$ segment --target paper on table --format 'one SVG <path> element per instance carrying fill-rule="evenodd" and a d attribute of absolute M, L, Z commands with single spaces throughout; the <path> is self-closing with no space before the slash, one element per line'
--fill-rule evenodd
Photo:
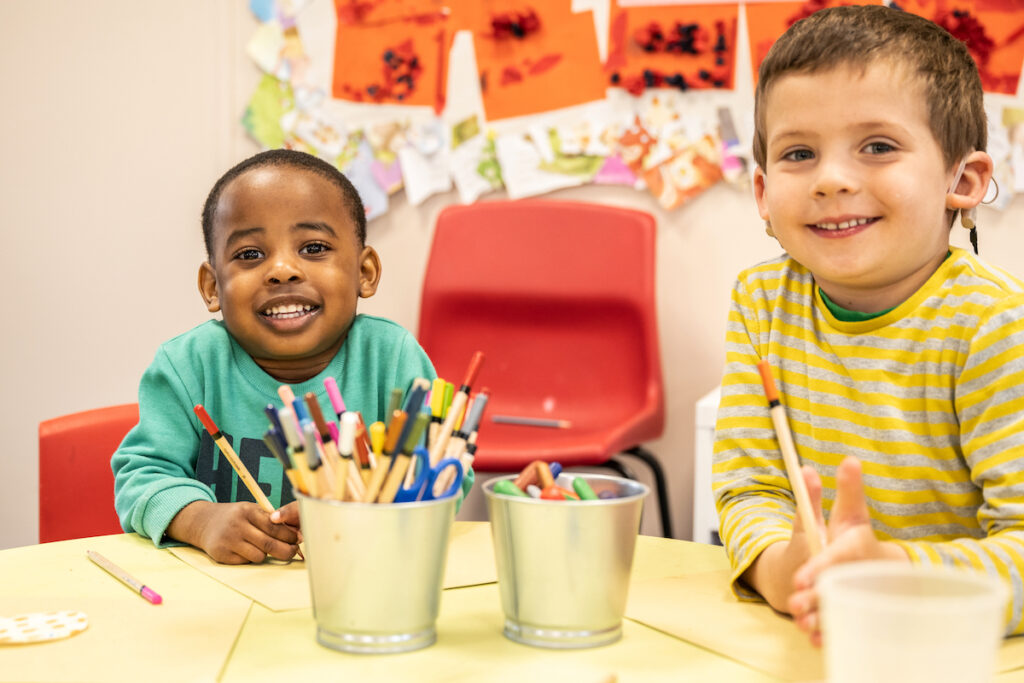
<path fill-rule="evenodd" d="M 625 616 L 775 676 L 790 680 L 809 680 L 824 679 L 823 659 L 820 651 L 812 646 L 806 636 L 789 620 L 775 613 L 766 603 L 739 602 L 729 588 L 729 570 L 636 582 L 631 585 Z"/>
<path fill-rule="evenodd" d="M 775 612 L 765 603 L 739 602 L 729 588 L 729 570 L 633 582 L 631 586 L 626 612 L 627 617 L 713 651 L 779 678 L 801 681 L 824 679 L 823 655 L 791 621 Z M 998 671 L 1003 672 L 1024 668 L 1024 638 L 1012 638 L 1004 642 L 999 656 Z"/>
<path fill-rule="evenodd" d="M 444 592 L 442 597 L 435 645 L 416 651 L 393 656 L 364 656 L 333 651 L 316 643 L 316 624 L 310 609 L 277 613 L 255 606 L 219 680 L 227 683 L 285 678 L 307 682 L 336 680 L 342 669 L 347 679 L 363 681 L 487 681 L 491 683 L 521 683 L 525 681 L 569 681 L 587 683 L 606 683 L 610 681 L 727 681 L 731 683 L 769 683 L 775 679 L 709 651 L 626 619 L 623 624 L 623 639 L 606 647 L 575 650 L 554 650 L 526 647 L 502 636 L 503 618 L 497 584 Z"/>
<path fill-rule="evenodd" d="M 312 604 L 305 564 L 299 560 L 288 563 L 269 562 L 259 565 L 226 565 L 217 563 L 202 551 L 191 547 L 175 547 L 170 551 L 183 561 L 273 611 L 309 608 Z M 477 522 L 456 522 L 451 531 L 448 558 L 443 588 L 451 588 L 496 582 L 497 576 L 489 536 L 489 524 Z M 486 548 L 489 552 L 480 552 L 480 548 Z"/>

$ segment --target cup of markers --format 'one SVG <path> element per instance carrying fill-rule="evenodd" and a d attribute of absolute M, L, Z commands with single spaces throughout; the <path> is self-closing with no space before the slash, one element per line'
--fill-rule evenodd
<path fill-rule="evenodd" d="M 504 635 L 513 641 L 540 647 L 563 649 L 597 647 L 620 639 L 630 576 L 643 503 L 650 490 L 645 484 L 624 478 L 590 474 L 572 476 L 561 472 L 557 463 L 533 462 L 519 474 L 491 479 L 483 485 L 490 520 L 502 606 L 505 617 Z"/>
<path fill-rule="evenodd" d="M 263 440 L 285 468 L 298 502 L 318 642 L 327 647 L 351 653 L 397 653 L 429 646 L 434 642 L 450 532 L 465 472 L 472 463 L 477 431 L 487 400 L 487 391 L 478 392 L 470 403 L 470 385 L 482 358 L 478 353 L 466 380 L 456 393 L 443 381 L 416 380 L 408 392 L 393 391 L 388 423 L 376 422 L 366 427 L 358 413 L 347 410 L 333 378 L 324 383 L 337 422 L 326 419 L 314 392 L 297 399 L 286 384 L 278 390 L 284 407 L 267 406 L 266 411 L 270 426 Z"/>

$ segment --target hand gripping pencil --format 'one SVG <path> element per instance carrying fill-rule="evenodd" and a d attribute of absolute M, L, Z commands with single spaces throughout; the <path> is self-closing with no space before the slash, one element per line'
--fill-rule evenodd
<path fill-rule="evenodd" d="M 465 407 L 470 390 L 484 358 L 484 354 L 478 350 L 471 360 L 464 380 L 457 393 L 453 398 L 444 422 L 441 427 L 438 437 L 430 449 L 430 466 L 434 466 L 439 462 L 446 451 L 448 443 L 452 435 L 455 422 Z"/>
<path fill-rule="evenodd" d="M 758 365 L 769 406 L 769 410 L 774 426 L 789 480 L 796 500 L 797 512 L 805 529 L 809 550 L 812 556 L 821 552 L 823 545 L 821 529 L 817 522 L 802 473 L 801 468 L 785 410 L 780 401 L 778 392 L 772 377 L 770 365 L 767 360 L 761 360 Z"/>

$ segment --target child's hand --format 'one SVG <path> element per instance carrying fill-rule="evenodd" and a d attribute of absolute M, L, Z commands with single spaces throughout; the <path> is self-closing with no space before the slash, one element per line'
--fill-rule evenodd
<path fill-rule="evenodd" d="M 753 588 L 776 610 L 783 613 L 789 613 L 789 601 L 794 589 L 793 577 L 796 571 L 807 562 L 810 556 L 806 533 L 803 528 L 800 515 L 795 515 L 792 535 L 788 541 L 776 543 L 765 549 L 743 576 L 744 581 Z M 820 503 L 821 497 L 821 481 L 812 467 L 804 466 L 802 471 L 812 506 L 816 512 L 816 518 L 820 528 L 824 526 Z"/>
<path fill-rule="evenodd" d="M 818 610 L 818 598 L 813 584 L 821 571 L 832 565 L 854 561 L 876 559 L 901 559 L 908 562 L 907 554 L 896 544 L 879 541 L 873 531 L 862 482 L 861 464 L 855 457 L 846 457 L 837 470 L 836 497 L 827 528 L 828 543 L 820 554 L 807 560 L 794 574 L 794 591 L 788 601 L 788 608 L 798 626 L 809 634 L 813 644 L 820 647 L 821 637 Z M 811 472 L 805 475 L 809 489 L 813 478 L 820 497 L 821 484 L 817 473 L 805 467 Z"/>
<path fill-rule="evenodd" d="M 293 501 L 274 511 L 270 516 L 270 521 L 276 524 L 284 524 L 298 531 L 300 528 L 300 523 L 299 506 L 298 501 Z M 299 542 L 302 542 L 301 531 L 298 535 Z"/>
<path fill-rule="evenodd" d="M 262 563 L 268 555 L 281 560 L 287 560 L 297 553 L 299 537 L 297 530 L 283 524 L 276 524 L 271 521 L 270 515 L 254 503 L 245 502 L 227 503 L 214 503 L 207 501 L 196 501 L 184 507 L 172 521 L 167 530 L 169 536 L 203 549 L 214 561 L 229 564 Z"/>

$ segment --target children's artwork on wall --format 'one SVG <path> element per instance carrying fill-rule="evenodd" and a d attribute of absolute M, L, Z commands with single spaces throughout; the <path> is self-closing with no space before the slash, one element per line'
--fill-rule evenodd
<path fill-rule="evenodd" d="M 758 79 L 758 69 L 776 39 L 780 36 L 795 22 L 825 8 L 848 5 L 878 5 L 883 4 L 881 0 L 804 0 L 806 1 L 763 2 L 747 3 L 745 7 L 753 82 L 756 87 Z"/>
<path fill-rule="evenodd" d="M 934 21 L 966 44 L 977 65 L 985 93 L 1016 94 L 1024 59 L 1024 3 L 1019 0 L 950 0 L 943 2 L 932 0 L 897 0 L 898 7 Z"/>
<path fill-rule="evenodd" d="M 739 4 L 688 5 L 636 7 L 614 7 L 611 14 L 608 58 L 604 66 L 609 85 L 623 88 L 636 96 L 648 88 L 672 88 L 684 91 L 691 89 L 714 88 L 732 89 L 733 83 L 737 23 Z"/>
<path fill-rule="evenodd" d="M 450 13 L 443 0 L 334 0 L 337 14 L 337 32 L 335 45 L 332 94 L 335 98 L 360 102 L 433 106 L 438 113 L 444 106 L 446 63 L 451 38 L 446 23 Z"/>
<path fill-rule="evenodd" d="M 479 9 L 467 15 L 472 26 L 480 85 L 487 119 L 491 121 L 549 111 L 605 98 L 606 88 L 599 57 L 593 19 L 590 12 L 572 12 L 570 0 L 469 0 Z"/>
<path fill-rule="evenodd" d="M 750 191 L 750 112 L 739 107 L 750 95 L 733 91 L 739 7 L 745 12 L 754 71 L 776 38 L 792 23 L 823 7 L 851 3 L 855 0 L 735 1 L 607 0 L 607 12 L 598 12 L 602 0 L 249 0 L 260 23 L 245 50 L 263 73 L 241 119 L 247 133 L 263 147 L 300 149 L 330 161 L 348 175 L 359 192 L 370 220 L 387 212 L 391 195 L 404 191 L 411 206 L 454 187 L 465 204 L 503 187 L 512 199 L 585 184 L 620 185 L 648 192 L 663 209 L 677 209 L 719 182 Z M 988 93 L 1016 93 L 1024 54 L 1024 17 L 1020 0 L 903 0 L 903 9 L 927 16 L 970 44 Z M 996 209 L 1006 208 L 1015 193 L 1024 192 L 1024 104 L 998 106 L 989 99 L 989 148 L 1000 193 L 985 200 Z M 599 62 L 595 26 L 607 29 L 607 59 Z M 444 90 L 454 82 L 456 97 Z"/>

